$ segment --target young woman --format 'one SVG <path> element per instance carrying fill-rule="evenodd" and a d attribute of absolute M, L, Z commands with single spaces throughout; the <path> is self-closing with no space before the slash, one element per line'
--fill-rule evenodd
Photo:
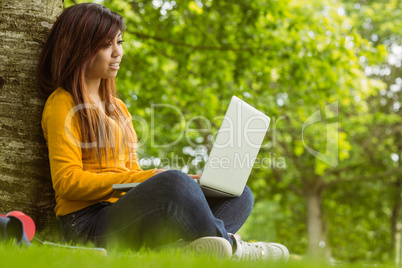
<path fill-rule="evenodd" d="M 287 248 L 277 243 L 247 243 L 236 239 L 234 235 L 248 218 L 253 206 L 253 195 L 247 186 L 242 195 L 236 198 L 206 198 L 198 185 L 193 179 L 200 176 L 186 174 L 177 170 L 141 170 L 135 151 L 137 138 L 126 105 L 116 97 L 114 78 L 117 74 L 123 55 L 122 36 L 125 26 L 121 16 L 98 4 L 79 4 L 65 10 L 56 21 L 43 48 L 38 68 L 38 81 L 41 94 L 47 98 L 42 117 L 42 128 L 48 146 L 52 180 L 57 202 L 55 209 L 62 235 L 67 241 L 92 242 L 101 246 L 116 246 L 137 249 L 144 247 L 155 248 L 180 240 L 185 244 L 184 248 L 199 253 L 207 253 L 241 259 L 258 259 L 287 260 L 289 254 Z M 144 182 L 124 194 L 112 190 L 113 183 Z"/>

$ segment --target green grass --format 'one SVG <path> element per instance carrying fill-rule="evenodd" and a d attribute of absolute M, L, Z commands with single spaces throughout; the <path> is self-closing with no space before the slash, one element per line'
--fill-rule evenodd
<path fill-rule="evenodd" d="M 103 267 L 134 267 L 149 268 L 170 267 L 174 268 L 191 267 L 207 268 L 220 267 L 234 268 L 241 267 L 250 268 L 254 267 L 293 268 L 316 268 L 335 267 L 356 268 L 379 267 L 377 268 L 394 267 L 390 265 L 358 264 L 341 264 L 333 265 L 326 263 L 318 263 L 310 261 L 293 258 L 286 264 L 275 264 L 261 261 L 255 262 L 238 262 L 230 260 L 224 260 L 207 256 L 197 256 L 180 251 L 171 249 L 157 252 L 153 251 L 129 252 L 108 252 L 106 256 L 99 251 L 80 249 L 70 249 L 35 243 L 31 246 L 17 246 L 12 243 L 0 243 L 0 267 L 67 267 L 71 268 L 92 267 L 100 268 Z"/>

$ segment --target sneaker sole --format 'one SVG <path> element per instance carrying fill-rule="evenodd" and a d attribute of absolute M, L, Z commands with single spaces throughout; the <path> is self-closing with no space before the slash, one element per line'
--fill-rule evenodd
<path fill-rule="evenodd" d="M 285 263 L 288 262 L 289 258 L 289 252 L 288 250 L 284 245 L 276 243 L 269 243 L 269 244 L 278 248 L 282 251 L 282 257 L 281 255 L 280 261 L 285 262 Z"/>
<path fill-rule="evenodd" d="M 203 237 L 198 239 L 197 239 L 187 245 L 185 249 L 193 252 L 197 255 L 209 255 L 218 257 L 223 258 L 230 258 L 232 255 L 232 247 L 229 242 L 225 239 L 220 237 Z"/>

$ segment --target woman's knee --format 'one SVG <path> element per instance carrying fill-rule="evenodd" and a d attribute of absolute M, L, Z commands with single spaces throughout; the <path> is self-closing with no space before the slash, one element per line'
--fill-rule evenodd
<path fill-rule="evenodd" d="M 154 193 L 160 199 L 164 199 L 165 208 L 169 211 L 178 211 L 176 210 L 185 211 L 199 211 L 203 205 L 208 206 L 202 191 L 199 185 L 190 177 L 185 173 L 178 170 L 170 170 L 157 174 L 158 178 L 154 178 L 159 181 L 154 181 L 158 186 Z"/>
<path fill-rule="evenodd" d="M 195 182 L 195 181 L 185 173 L 179 170 L 168 170 L 163 172 L 155 175 L 159 177 L 159 183 L 161 188 L 162 186 L 165 191 L 177 192 L 188 191 L 192 189 L 196 189 L 200 187 Z"/>
<path fill-rule="evenodd" d="M 156 176 L 160 177 L 160 179 L 166 181 L 166 180 L 178 182 L 179 183 L 186 180 L 191 179 L 187 174 L 179 170 L 168 170 L 157 174 Z"/>

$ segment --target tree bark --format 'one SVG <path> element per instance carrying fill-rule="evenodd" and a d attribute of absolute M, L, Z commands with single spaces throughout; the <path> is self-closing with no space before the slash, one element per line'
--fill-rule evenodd
<path fill-rule="evenodd" d="M 48 154 L 40 123 L 44 102 L 38 98 L 36 78 L 36 68 L 41 48 L 57 15 L 62 11 L 62 0 L 21 0 L 17 1 L 5 0 L 0 0 L 0 101 L 0 211 L 5 212 L 16 210 L 22 211 L 33 218 L 39 231 L 54 220 L 54 194 L 51 184 Z"/>

